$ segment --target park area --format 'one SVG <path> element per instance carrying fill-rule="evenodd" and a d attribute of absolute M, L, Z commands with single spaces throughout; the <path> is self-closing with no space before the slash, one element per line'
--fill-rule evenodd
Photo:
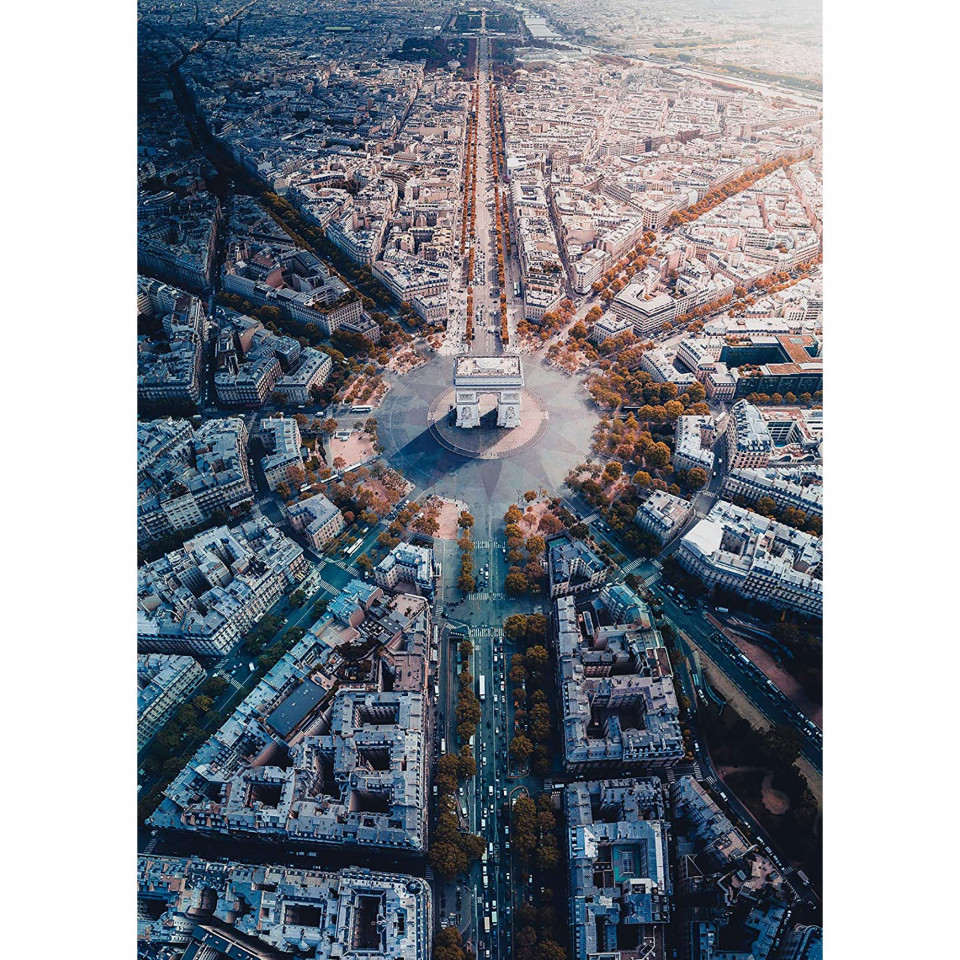
<path fill-rule="evenodd" d="M 408 373 L 427 362 L 426 358 L 422 357 L 413 349 L 407 348 L 391 355 L 387 362 L 386 367 L 392 372 L 401 375 Z"/>
<path fill-rule="evenodd" d="M 364 372 L 351 382 L 345 391 L 341 399 L 342 404 L 367 405 L 375 408 L 380 405 L 389 387 L 378 374 L 371 375 Z"/>
<path fill-rule="evenodd" d="M 329 443 L 329 451 L 332 465 L 335 470 L 345 470 L 370 459 L 376 455 L 378 451 L 376 436 L 363 430 L 353 430 L 347 439 L 332 438 Z"/>

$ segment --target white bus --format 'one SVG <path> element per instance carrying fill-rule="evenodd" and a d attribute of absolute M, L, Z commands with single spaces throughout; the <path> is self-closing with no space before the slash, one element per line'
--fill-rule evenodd
<path fill-rule="evenodd" d="M 481 674 L 478 679 L 479 683 L 479 699 L 482 701 L 485 697 L 485 677 Z"/>
<path fill-rule="evenodd" d="M 374 408 L 370 405 L 357 405 L 351 407 L 350 414 L 364 414 L 371 413 Z"/>

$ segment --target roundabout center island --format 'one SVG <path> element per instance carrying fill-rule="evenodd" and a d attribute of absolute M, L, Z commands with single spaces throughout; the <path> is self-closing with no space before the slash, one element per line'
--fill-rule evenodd
<path fill-rule="evenodd" d="M 431 432 L 442 446 L 464 456 L 482 459 L 498 459 L 516 454 L 538 441 L 546 430 L 548 415 L 545 405 L 537 395 L 525 387 L 521 359 L 518 355 L 478 356 L 467 354 L 457 358 L 453 377 L 454 385 L 434 400 L 428 411 L 428 421 Z"/>

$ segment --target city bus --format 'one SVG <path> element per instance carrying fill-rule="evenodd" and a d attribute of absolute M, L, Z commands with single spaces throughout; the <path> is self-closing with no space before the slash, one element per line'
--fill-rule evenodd
<path fill-rule="evenodd" d="M 350 412 L 352 414 L 367 414 L 372 412 L 373 408 L 371 405 L 356 405 L 351 407 Z"/>
<path fill-rule="evenodd" d="M 478 679 L 479 683 L 479 699 L 482 701 L 485 697 L 485 679 L 484 675 L 480 674 Z"/>
<path fill-rule="evenodd" d="M 490 934 L 491 930 L 491 920 L 489 916 L 484 916 L 484 929 L 486 934 Z"/>

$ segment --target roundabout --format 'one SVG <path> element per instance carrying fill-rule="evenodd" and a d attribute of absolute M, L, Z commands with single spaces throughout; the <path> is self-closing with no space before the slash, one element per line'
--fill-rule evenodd
<path fill-rule="evenodd" d="M 442 424 L 459 388 L 454 383 L 455 357 L 435 356 L 405 375 L 391 376 L 389 389 L 375 413 L 384 462 L 415 484 L 420 490 L 467 501 L 477 514 L 487 502 L 498 504 L 492 516 L 497 516 L 525 490 L 543 486 L 559 491 L 570 469 L 590 457 L 592 433 L 599 416 L 580 380 L 534 361 L 525 363 L 519 427 L 496 427 L 497 396 L 486 386 L 477 386 L 477 426 L 468 429 Z"/>
<path fill-rule="evenodd" d="M 437 396 L 427 410 L 428 429 L 436 441 L 447 450 L 465 457 L 484 460 L 497 460 L 517 455 L 537 443 L 547 431 L 549 413 L 541 397 L 527 387 L 520 390 L 523 415 L 521 425 L 508 429 L 497 426 L 497 402 L 488 396 L 480 397 L 479 426 L 465 431 L 457 426 L 457 389 L 451 388 Z"/>

